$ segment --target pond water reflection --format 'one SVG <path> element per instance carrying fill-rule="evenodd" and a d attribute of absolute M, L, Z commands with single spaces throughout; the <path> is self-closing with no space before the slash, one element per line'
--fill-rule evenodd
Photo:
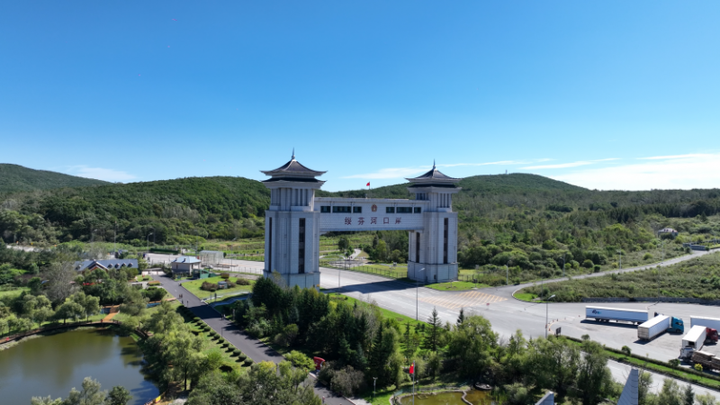
<path fill-rule="evenodd" d="M 131 392 L 133 399 L 130 404 L 141 405 L 159 395 L 159 390 L 142 372 L 143 353 L 131 337 L 120 337 L 110 329 L 92 329 L 73 330 L 49 336 L 32 338 L 0 352 L 0 402 L 4 404 L 29 404 L 32 396 L 49 396 L 66 398 L 71 388 L 80 390 L 83 378 L 89 376 L 101 383 L 103 390 L 109 390 L 114 386 L 123 386 Z"/>

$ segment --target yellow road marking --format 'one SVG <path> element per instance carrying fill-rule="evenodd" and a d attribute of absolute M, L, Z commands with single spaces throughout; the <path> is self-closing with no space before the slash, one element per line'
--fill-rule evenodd
<path fill-rule="evenodd" d="M 499 302 L 507 300 L 506 298 L 475 291 L 471 291 L 458 294 L 419 298 L 419 300 L 428 303 L 445 308 L 454 309 L 465 307 L 470 307 L 483 304 Z"/>

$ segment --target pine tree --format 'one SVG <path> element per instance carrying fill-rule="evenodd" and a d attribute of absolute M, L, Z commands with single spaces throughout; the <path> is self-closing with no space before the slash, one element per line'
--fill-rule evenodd
<path fill-rule="evenodd" d="M 460 325 L 465 321 L 464 308 L 461 308 L 459 314 L 457 321 L 457 325 Z"/>
<path fill-rule="evenodd" d="M 428 319 L 428 326 L 426 329 L 424 342 L 423 347 L 424 349 L 433 351 L 437 351 L 438 344 L 442 326 L 441 320 L 439 319 L 437 309 L 434 307 L 431 315 Z"/>

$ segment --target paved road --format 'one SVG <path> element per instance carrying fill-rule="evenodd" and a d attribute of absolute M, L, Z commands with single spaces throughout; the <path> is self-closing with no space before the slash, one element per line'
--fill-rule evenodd
<path fill-rule="evenodd" d="M 247 335 L 230 321 L 223 319 L 219 313 L 189 292 L 177 282 L 167 277 L 163 276 L 156 278 L 168 292 L 177 298 L 182 300 L 187 307 L 197 316 L 201 318 L 215 331 L 222 334 L 225 339 L 256 362 L 267 361 L 278 363 L 284 360 L 282 356 L 261 342 Z M 325 403 L 335 405 L 353 405 L 353 403 L 342 397 L 334 394 L 318 382 L 315 382 L 314 391 L 321 398 L 325 397 Z"/>

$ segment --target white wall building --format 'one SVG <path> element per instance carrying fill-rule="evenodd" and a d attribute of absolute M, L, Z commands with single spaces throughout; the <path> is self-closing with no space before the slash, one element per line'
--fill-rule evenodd
<path fill-rule="evenodd" d="M 319 287 L 319 236 L 323 233 L 333 231 L 357 231 L 404 230 L 409 232 L 408 278 L 429 282 L 439 282 L 457 279 L 458 272 L 457 257 L 457 213 L 452 212 L 452 196 L 461 189 L 455 185 L 460 180 L 449 177 L 436 170 L 435 164 L 429 172 L 409 180 L 411 184 L 407 189 L 415 196 L 415 200 L 400 199 L 344 198 L 315 198 L 315 191 L 325 183 L 315 178 L 325 173 L 309 169 L 298 162 L 293 154 L 292 160 L 277 169 L 262 172 L 272 177 L 264 182 L 271 191 L 271 202 L 266 214 L 265 253 L 265 277 L 270 277 L 272 272 L 277 272 L 286 286 Z"/>

